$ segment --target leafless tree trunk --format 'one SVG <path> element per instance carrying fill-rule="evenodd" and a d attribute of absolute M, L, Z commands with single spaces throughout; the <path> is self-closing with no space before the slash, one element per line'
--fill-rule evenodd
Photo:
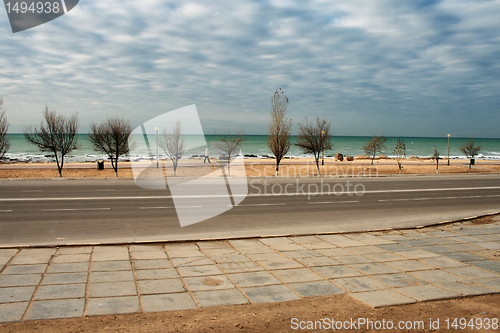
<path fill-rule="evenodd" d="M 363 147 L 364 152 L 369 156 L 371 156 L 371 165 L 373 165 L 374 159 L 375 158 L 377 153 L 381 153 L 383 149 L 385 149 L 386 148 L 384 144 L 386 142 L 386 138 L 384 135 L 378 136 L 374 135 L 372 139 L 366 143 Z"/>
<path fill-rule="evenodd" d="M 399 175 L 401 174 L 402 166 L 402 162 L 401 162 L 406 156 L 406 146 L 404 142 L 404 140 L 398 139 L 397 143 L 393 152 L 396 157 L 395 158 L 398 164 Z"/>
<path fill-rule="evenodd" d="M 482 147 L 481 145 L 476 146 L 474 142 L 474 139 L 470 139 L 468 143 L 464 144 L 459 147 L 459 150 L 466 155 L 466 158 L 469 159 L 469 169 L 471 169 L 472 161 L 477 154 L 478 154 Z"/>
<path fill-rule="evenodd" d="M 290 148 L 290 136 L 292 124 L 290 119 L 286 119 L 285 115 L 287 110 L 288 98 L 280 88 L 274 94 L 271 101 L 271 120 L 267 141 L 269 148 L 276 158 L 276 175 L 278 175 L 279 165 L 284 156 L 287 154 Z"/>
<path fill-rule="evenodd" d="M 120 157 L 129 153 L 129 148 L 128 141 L 132 131 L 131 126 L 129 122 L 120 117 L 115 117 L 113 118 L 109 118 L 101 123 L 100 124 L 92 123 L 90 127 L 91 131 L 88 139 L 95 150 L 103 153 L 107 155 L 111 161 L 112 167 L 115 172 L 115 177 L 118 177 L 118 162 Z"/>
<path fill-rule="evenodd" d="M 315 162 L 317 167 L 318 175 L 320 174 L 319 163 L 319 159 L 322 152 L 326 150 L 332 149 L 330 128 L 331 124 L 324 119 L 317 117 L 316 124 L 309 123 L 306 117 L 304 125 L 299 123 L 299 132 L 296 145 L 302 149 L 305 154 L 314 154 Z"/>
<path fill-rule="evenodd" d="M 5 115 L 5 110 L 3 107 L 3 100 L 0 96 L 0 159 L 2 159 L 8 150 L 10 146 L 10 141 L 7 135 L 9 126 L 7 119 Z"/>
<path fill-rule="evenodd" d="M 165 153 L 171 160 L 173 165 L 174 173 L 175 177 L 179 159 L 181 159 L 185 152 L 185 141 L 182 135 L 182 125 L 179 120 L 174 124 L 171 132 L 167 132 L 165 128 L 163 138 L 159 143 L 159 145 Z"/>
<path fill-rule="evenodd" d="M 225 134 L 217 134 L 215 131 L 215 134 L 218 138 L 218 142 L 215 143 L 215 147 L 227 155 L 228 159 L 228 175 L 230 175 L 230 169 L 231 157 L 235 152 L 239 150 L 242 142 L 245 141 L 243 130 L 240 129 L 236 130 L 227 129 Z"/>
<path fill-rule="evenodd" d="M 55 112 L 49 110 L 47 106 L 46 107 L 44 114 L 45 125 L 42 120 L 39 130 L 38 128 L 31 129 L 33 128 L 30 126 L 24 128 L 24 135 L 27 141 L 37 146 L 41 151 L 52 152 L 55 156 L 59 174 L 62 178 L 62 171 L 64 164 L 64 159 L 66 155 L 79 147 L 77 143 L 77 137 L 79 125 L 78 119 L 76 114 L 68 118 L 61 115 L 58 116 Z"/>

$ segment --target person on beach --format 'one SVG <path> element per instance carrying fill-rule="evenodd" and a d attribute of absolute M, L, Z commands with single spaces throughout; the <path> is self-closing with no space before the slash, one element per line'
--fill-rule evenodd
<path fill-rule="evenodd" d="M 208 159 L 208 163 L 212 163 L 210 161 L 209 155 L 209 151 L 208 148 L 206 148 L 204 158 L 204 162 L 205 164 Z"/>

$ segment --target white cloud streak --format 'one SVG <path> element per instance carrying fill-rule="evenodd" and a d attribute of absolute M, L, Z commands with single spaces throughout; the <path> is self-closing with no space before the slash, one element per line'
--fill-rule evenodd
<path fill-rule="evenodd" d="M 441 135 L 450 131 L 465 136 L 499 136 L 495 125 L 499 122 L 500 54 L 500 1 L 407 1 L 295 1 L 287 0 L 259 1 L 151 1 L 87 0 L 79 3 L 71 12 L 56 20 L 23 32 L 12 34 L 5 15 L 0 15 L 0 95 L 4 96 L 12 131 L 20 131 L 23 125 L 37 122 L 46 103 L 55 110 L 67 114 L 78 112 L 84 129 L 92 121 L 98 121 L 109 115 L 123 114 L 137 124 L 164 112 L 195 103 L 206 128 L 210 130 L 225 126 L 224 122 L 244 127 L 247 133 L 264 134 L 267 130 L 270 99 L 275 89 L 282 88 L 290 99 L 289 112 L 295 122 L 318 115 L 332 121 L 335 133 L 342 135 L 370 135 L 374 133 L 393 135 Z"/>

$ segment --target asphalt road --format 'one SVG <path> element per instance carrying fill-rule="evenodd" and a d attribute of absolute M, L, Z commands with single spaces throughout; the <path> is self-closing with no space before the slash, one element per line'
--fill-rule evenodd
<path fill-rule="evenodd" d="M 244 199 L 240 204 L 222 214 L 199 223 L 181 227 L 170 191 L 141 189 L 131 180 L 61 180 L 39 181 L 0 181 L 0 247 L 44 245 L 118 243 L 282 235 L 308 234 L 330 232 L 357 231 L 419 226 L 491 213 L 500 212 L 500 175 L 458 175 L 454 176 L 429 176 L 361 178 L 248 179 L 248 197 L 238 193 L 245 192 L 246 185 L 242 182 L 231 187 L 236 201 Z M 181 197 L 184 207 L 176 201 L 177 209 L 186 209 L 201 216 L 214 207 L 214 199 L 218 194 L 211 191 L 213 184 L 208 182 L 194 186 L 185 185 Z"/>

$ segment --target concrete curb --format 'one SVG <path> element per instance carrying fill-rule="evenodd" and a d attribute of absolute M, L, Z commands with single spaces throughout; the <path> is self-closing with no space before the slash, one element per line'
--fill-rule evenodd
<path fill-rule="evenodd" d="M 403 230 L 416 230 L 439 226 L 444 226 L 456 223 L 464 222 L 479 218 L 497 215 L 499 215 L 500 211 L 492 213 L 468 217 L 456 220 L 450 220 L 411 227 L 391 228 L 374 229 L 353 231 L 328 232 L 318 233 L 290 233 L 269 235 L 234 237 L 222 237 L 204 238 L 185 240 L 164 240 L 146 241 L 124 242 L 119 242 L 113 243 L 109 242 L 83 243 L 72 243 L 56 244 L 34 245 L 4 246 L 0 245 L 0 249 L 15 249 L 69 247 L 92 246 L 103 246 L 138 245 L 160 244 L 179 243 L 185 243 L 211 241 L 222 241 L 246 239 L 262 239 L 280 237 L 318 236 L 325 235 L 337 235 L 358 234 L 370 232 L 383 232 Z"/>

